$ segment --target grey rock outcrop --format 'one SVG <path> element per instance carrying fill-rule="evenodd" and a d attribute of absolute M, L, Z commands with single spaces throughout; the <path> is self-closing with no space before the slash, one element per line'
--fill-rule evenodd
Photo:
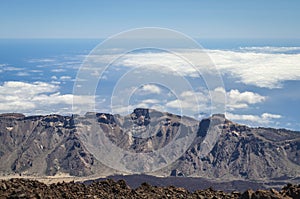
<path fill-rule="evenodd" d="M 200 177 L 211 179 L 228 180 L 262 180 L 266 181 L 295 179 L 299 181 L 300 171 L 300 133 L 282 129 L 262 128 L 252 128 L 229 121 L 221 114 L 214 115 L 199 122 L 189 117 L 179 116 L 148 109 L 135 109 L 132 114 L 126 116 L 114 115 L 103 113 L 88 113 L 83 116 L 66 116 L 54 115 L 25 117 L 21 114 L 0 114 L 0 171 L 2 175 L 14 173 L 20 173 L 30 175 L 55 175 L 59 173 L 65 173 L 75 176 L 87 176 L 95 174 L 111 175 L 114 171 L 106 166 L 90 152 L 79 135 L 88 132 L 91 127 L 95 125 L 104 132 L 105 136 L 113 143 L 122 149 L 136 153 L 148 153 L 168 146 L 178 134 L 180 129 L 185 132 L 195 132 L 195 138 L 184 154 L 177 160 L 168 166 L 151 174 L 168 176 L 173 173 L 174 175 Z M 209 130 L 219 132 L 214 135 L 207 139 Z M 208 147 L 209 151 L 205 153 L 204 147 Z"/>

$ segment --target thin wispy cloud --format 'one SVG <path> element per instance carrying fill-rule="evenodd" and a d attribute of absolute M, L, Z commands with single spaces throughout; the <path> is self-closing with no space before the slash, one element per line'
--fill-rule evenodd
<path fill-rule="evenodd" d="M 72 77 L 70 76 L 61 76 L 59 79 L 62 81 L 71 81 L 72 79 Z"/>
<path fill-rule="evenodd" d="M 267 46 L 263 46 L 257 47 L 259 46 L 255 46 L 251 47 L 239 47 L 240 51 L 247 52 L 265 53 L 285 53 L 283 54 L 290 53 L 299 53 L 300 49 L 300 47 L 283 47 Z"/>
<path fill-rule="evenodd" d="M 66 72 L 66 69 L 58 68 L 54 68 L 56 69 L 52 69 L 51 72 L 59 73 L 64 72 Z"/>
<path fill-rule="evenodd" d="M 9 72 L 20 71 L 24 70 L 24 68 L 14 67 L 16 66 L 11 66 L 7 64 L 0 64 L 0 72 Z"/>
<path fill-rule="evenodd" d="M 32 63 L 52 63 L 58 60 L 54 59 L 55 58 L 41 58 L 39 59 L 31 59 L 27 60 L 27 62 Z"/>
<path fill-rule="evenodd" d="M 18 72 L 14 75 L 22 77 L 26 76 L 30 76 L 30 73 L 26 72 Z"/>

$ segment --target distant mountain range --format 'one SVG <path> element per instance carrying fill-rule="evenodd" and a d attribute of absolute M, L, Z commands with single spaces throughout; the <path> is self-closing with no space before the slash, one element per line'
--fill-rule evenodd
<path fill-rule="evenodd" d="M 218 114 L 200 121 L 187 117 L 183 117 L 150 109 L 140 109 L 135 110 L 127 116 L 114 115 L 103 113 L 88 113 L 83 116 L 74 115 L 70 116 L 53 115 L 39 116 L 25 116 L 21 114 L 12 113 L 0 115 L 0 174 L 5 175 L 17 173 L 24 175 L 33 175 L 46 176 L 64 173 L 74 176 L 107 176 L 117 174 L 126 174 L 106 166 L 92 154 L 82 137 L 95 123 L 112 143 L 124 150 L 139 153 L 147 153 L 168 146 L 178 135 L 179 131 L 194 132 L 195 136 L 186 151 L 175 161 L 165 167 L 147 174 L 158 176 L 182 176 L 199 177 L 220 182 L 236 181 L 240 180 L 264 183 L 279 182 L 300 182 L 300 133 L 283 129 L 261 128 L 253 128 L 235 123 L 226 119 L 224 115 Z M 209 130 L 220 130 L 219 134 L 208 154 L 203 154 L 203 144 Z M 142 132 L 151 132 L 151 135 L 145 136 Z"/>

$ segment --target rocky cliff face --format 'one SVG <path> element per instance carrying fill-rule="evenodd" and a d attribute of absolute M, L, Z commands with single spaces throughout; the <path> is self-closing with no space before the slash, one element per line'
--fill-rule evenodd
<path fill-rule="evenodd" d="M 246 126 L 233 123 L 227 120 L 223 126 L 222 132 L 216 144 L 213 148 L 210 153 L 205 156 L 199 156 L 199 152 L 201 148 L 200 141 L 202 137 L 205 133 L 202 132 L 206 123 L 210 123 L 211 119 L 207 119 L 200 122 L 198 137 L 190 148 L 176 163 L 172 165 L 171 170 L 175 170 L 186 176 L 200 176 L 209 178 L 232 179 L 249 179 L 253 180 L 274 179 L 287 179 L 299 176 L 300 166 L 300 133 L 282 129 L 260 128 L 250 128 Z"/>
<path fill-rule="evenodd" d="M 226 119 L 221 115 L 215 115 L 199 122 L 193 119 L 147 109 L 135 109 L 132 114 L 124 116 L 101 113 L 88 113 L 83 116 L 65 116 L 55 115 L 26 117 L 21 114 L 0 114 L 0 170 L 1 174 L 18 173 L 33 175 L 55 175 L 59 173 L 66 173 L 76 176 L 86 176 L 94 174 L 108 175 L 114 172 L 102 164 L 88 149 L 79 134 L 87 132 L 96 124 L 110 141 L 123 150 L 139 153 L 149 153 L 169 145 L 178 134 L 180 129 L 185 132 L 195 132 L 195 138 L 184 154 L 176 161 L 167 167 L 152 174 L 156 175 L 195 176 L 224 180 L 232 179 L 255 180 L 278 180 L 297 179 L 300 175 L 300 133 L 281 129 L 261 128 L 252 128 L 234 123 Z M 214 137 L 216 142 L 208 143 L 214 146 L 209 153 L 203 153 L 205 139 L 209 130 L 219 130 L 218 137 Z"/>
<path fill-rule="evenodd" d="M 59 171 L 79 176 L 91 174 L 90 168 L 93 164 L 93 158 L 91 154 L 84 150 L 84 148 L 74 134 L 76 130 L 72 123 L 73 121 L 71 117 L 67 117 L 56 115 L 43 116 L 15 117 L 3 115 L 0 118 L 0 168 L 3 173 L 12 173 L 10 172 L 44 175 L 54 175 Z"/>

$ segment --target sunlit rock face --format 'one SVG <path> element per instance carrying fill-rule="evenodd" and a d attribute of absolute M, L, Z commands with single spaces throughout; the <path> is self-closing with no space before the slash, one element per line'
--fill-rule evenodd
<path fill-rule="evenodd" d="M 253 128 L 235 123 L 226 119 L 221 113 L 199 121 L 188 117 L 175 115 L 150 109 L 139 108 L 134 110 L 131 114 L 125 116 L 102 113 L 88 113 L 83 116 L 62 116 L 58 115 L 36 116 L 27 117 L 21 114 L 0 114 L 0 170 L 2 175 L 17 173 L 32 175 L 54 175 L 62 173 L 74 176 L 107 175 L 117 172 L 106 166 L 89 151 L 79 135 L 81 133 L 87 133 L 95 124 L 112 143 L 121 149 L 136 153 L 150 153 L 168 146 L 180 131 L 194 131 L 196 136 L 183 155 L 166 167 L 152 173 L 152 175 L 175 176 L 190 176 L 224 180 L 232 179 L 255 180 L 268 180 L 289 179 L 300 176 L 300 133 L 282 129 L 260 128 Z M 219 129 L 220 134 L 211 150 L 205 155 L 201 154 L 201 149 L 207 133 L 211 130 Z"/>

